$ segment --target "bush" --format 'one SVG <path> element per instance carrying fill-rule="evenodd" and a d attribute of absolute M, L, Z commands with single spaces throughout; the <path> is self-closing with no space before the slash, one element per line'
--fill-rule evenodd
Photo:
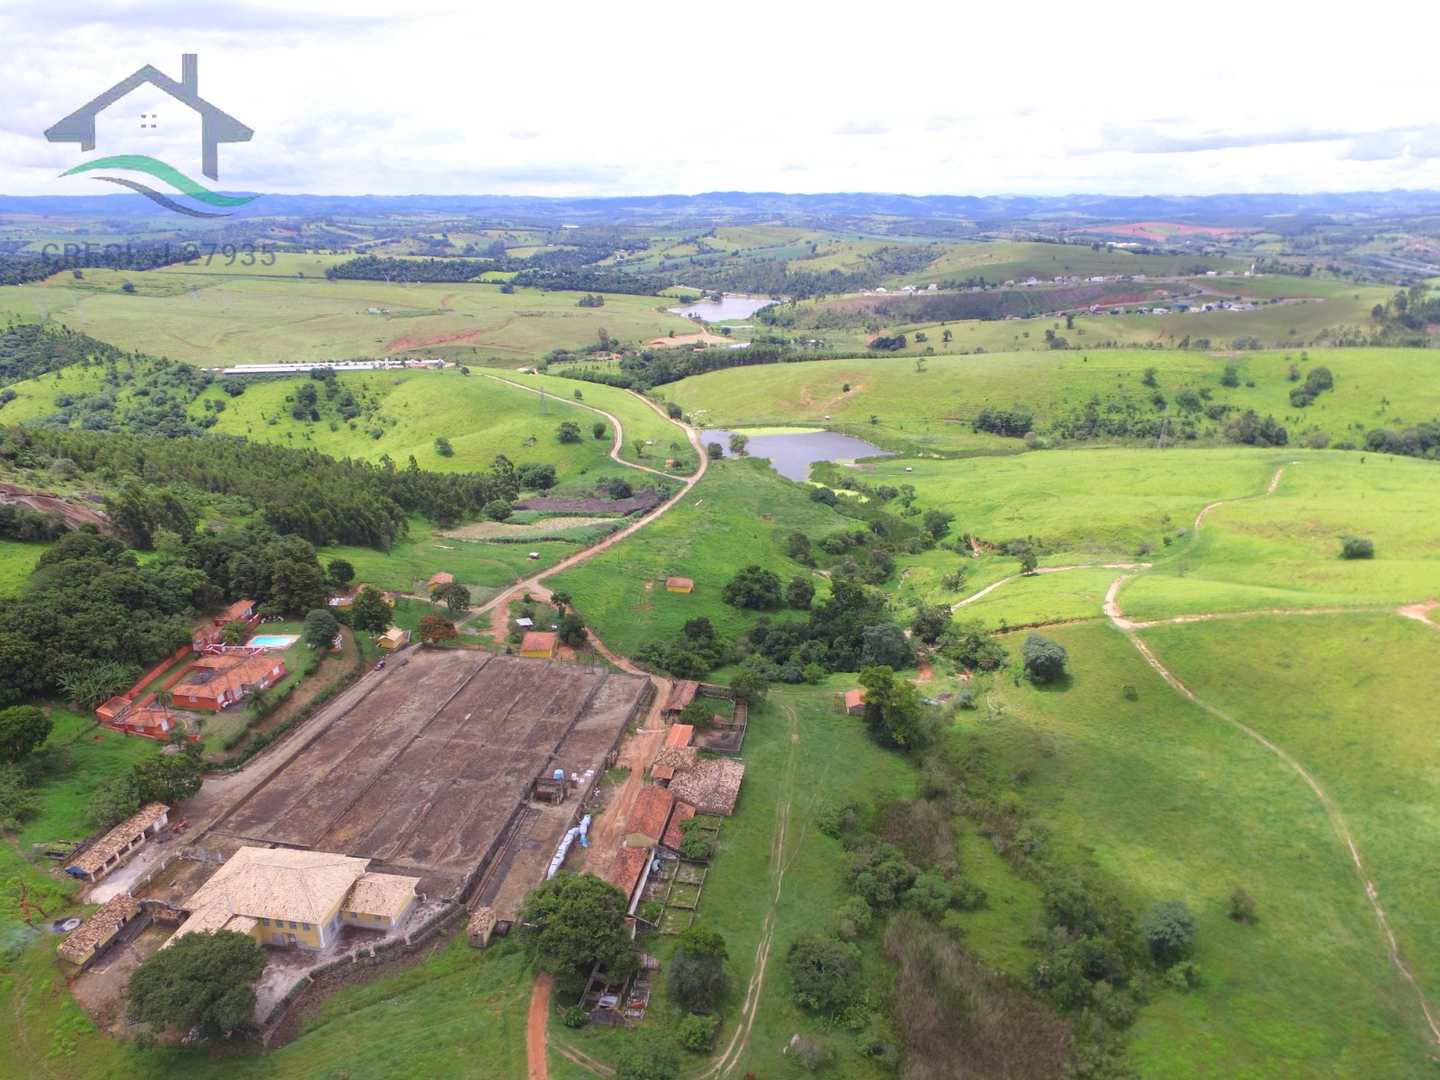
<path fill-rule="evenodd" d="M 860 952 L 856 947 L 834 938 L 812 935 L 795 940 L 787 954 L 786 963 L 795 999 L 802 1007 L 826 1014 L 839 1012 L 856 998 L 861 974 Z"/>
<path fill-rule="evenodd" d="M 778 608 L 781 603 L 781 583 L 779 577 L 771 571 L 753 564 L 738 572 L 722 591 L 722 597 L 726 603 L 742 608 L 760 610 Z"/>
<path fill-rule="evenodd" d="M 711 1012 L 726 992 L 728 981 L 724 966 L 729 954 L 722 936 L 700 926 L 692 926 L 681 934 L 666 972 L 668 994 L 682 1008 L 691 1012 Z"/>
<path fill-rule="evenodd" d="M 1184 901 L 1166 901 L 1154 905 L 1142 921 L 1140 930 L 1152 957 L 1159 964 L 1167 968 L 1188 957 L 1193 947 L 1197 929 L 1193 916 Z"/>
<path fill-rule="evenodd" d="M 906 904 L 925 916 L 934 919 L 939 918 L 951 904 L 953 897 L 953 892 L 948 882 L 938 874 L 927 872 L 918 875 L 910 889 L 905 894 Z"/>
<path fill-rule="evenodd" d="M 1165 977 L 1167 985 L 1183 992 L 1187 992 L 1198 987 L 1201 981 L 1199 968 L 1192 963 L 1185 962 L 1175 964 L 1166 970 Z"/>
<path fill-rule="evenodd" d="M 586 1025 L 588 1018 L 584 1010 L 578 1006 L 570 1006 L 561 1011 L 560 1020 L 567 1028 L 578 1029 Z"/>
<path fill-rule="evenodd" d="M 850 941 L 868 932 L 874 924 L 874 915 L 868 903 L 860 897 L 856 896 L 847 899 L 833 916 L 832 923 L 835 934 L 843 940 Z"/>
<path fill-rule="evenodd" d="M 680 846 L 680 853 L 684 859 L 699 862 L 708 862 L 713 855 L 714 845 L 710 839 L 698 835 L 692 835 L 684 838 Z"/>
<path fill-rule="evenodd" d="M 1027 676 L 1035 683 L 1041 685 L 1051 683 L 1064 676 L 1068 652 L 1058 643 L 1036 634 L 1029 634 L 1022 648 L 1023 663 Z"/>
<path fill-rule="evenodd" d="M 679 1076 L 681 1065 L 679 1054 L 673 1044 L 656 1033 L 642 1030 L 631 1034 L 622 1044 L 622 1048 L 616 1060 L 614 1080 L 674 1080 Z"/>
<path fill-rule="evenodd" d="M 1252 924 L 1257 921 L 1256 906 L 1253 897 L 1243 888 L 1237 887 L 1230 895 L 1228 906 L 1228 914 L 1231 919 L 1242 924 Z"/>
<path fill-rule="evenodd" d="M 1361 559 L 1372 559 L 1374 554 L 1374 544 L 1370 538 L 1353 536 L 1346 536 L 1341 539 L 1341 558 L 1346 560 Z"/>
<path fill-rule="evenodd" d="M 679 1025 L 677 1037 L 680 1044 L 686 1050 L 697 1053 L 707 1052 L 713 1044 L 720 1017 L 700 1015 L 692 1013 L 684 1018 Z"/>

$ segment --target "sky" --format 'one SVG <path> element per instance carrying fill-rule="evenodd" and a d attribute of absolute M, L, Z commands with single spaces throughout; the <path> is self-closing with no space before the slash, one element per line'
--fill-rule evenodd
<path fill-rule="evenodd" d="M 1374 11 L 1219 0 L 1200 6 L 1098 1 L 1085 4 L 847 3 L 733 2 L 685 8 L 672 2 L 459 4 L 448 0 L 197 3 L 192 0 L 68 0 L 46 4 L 0 0 L 0 39 L 7 42 L 7 70 L 0 82 L 0 194 L 100 194 L 115 190 L 89 176 L 57 175 L 89 158 L 138 148 L 48 143 L 44 130 L 147 62 L 178 80 L 182 52 L 199 54 L 199 95 L 255 130 L 251 142 L 220 147 L 220 189 L 282 193 L 389 194 L 643 195 L 724 190 L 933 194 L 1182 194 L 1440 189 L 1440 121 L 1434 68 L 1410 42 L 1433 42 L 1440 27 L 1440 4 L 1403 1 Z M 176 153 L 198 155 L 178 118 L 162 112 Z M 138 127 L 117 103 L 114 123 Z"/>

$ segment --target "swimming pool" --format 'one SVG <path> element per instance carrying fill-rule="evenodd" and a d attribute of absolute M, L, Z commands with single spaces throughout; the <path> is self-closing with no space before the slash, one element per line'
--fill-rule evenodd
<path fill-rule="evenodd" d="M 267 634 L 253 636 L 246 644 L 253 647 L 261 647 L 276 650 L 283 650 L 288 648 L 298 640 L 298 635 Z"/>

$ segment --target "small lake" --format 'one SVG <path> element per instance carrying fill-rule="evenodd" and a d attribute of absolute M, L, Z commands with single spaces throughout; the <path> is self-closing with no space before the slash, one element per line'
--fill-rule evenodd
<path fill-rule="evenodd" d="M 864 457 L 893 456 L 893 454 L 856 437 L 822 430 L 803 430 L 768 433 L 754 433 L 741 429 L 740 433 L 748 436 L 747 452 L 750 456 L 767 458 L 780 475 L 802 483 L 808 480 L 812 463 L 822 461 L 846 461 Z M 729 430 L 704 430 L 702 442 L 719 442 L 729 456 Z"/>
<path fill-rule="evenodd" d="M 739 295 L 725 295 L 721 301 L 698 301 L 684 306 L 668 308 L 669 312 L 685 317 L 695 317 L 706 323 L 714 323 L 747 319 L 757 311 L 775 302 L 768 298 Z"/>

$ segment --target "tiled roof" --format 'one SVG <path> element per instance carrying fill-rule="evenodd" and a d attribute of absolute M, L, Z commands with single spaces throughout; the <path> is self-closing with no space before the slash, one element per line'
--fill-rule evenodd
<path fill-rule="evenodd" d="M 415 899 L 417 878 L 372 872 L 365 872 L 356 882 L 344 904 L 346 910 L 383 916 L 392 920 L 402 915 Z"/>
<path fill-rule="evenodd" d="M 370 860 L 323 852 L 242 846 L 183 906 L 197 916 L 215 906 L 227 916 L 238 914 L 259 918 L 279 918 L 300 922 L 319 923 L 337 908 L 366 869 Z"/>
<path fill-rule="evenodd" d="M 169 807 L 160 803 L 151 803 L 144 806 L 135 814 L 109 831 L 103 837 L 68 864 L 86 874 L 93 873 L 102 867 L 116 854 L 124 850 L 134 838 L 168 814 Z"/>
<path fill-rule="evenodd" d="M 657 841 L 663 836 L 675 804 L 675 798 L 667 789 L 649 784 L 640 791 L 627 819 L 625 830 L 626 837 L 635 834 Z"/>
<path fill-rule="evenodd" d="M 57 951 L 63 958 L 78 964 L 84 962 L 96 947 L 109 940 L 116 930 L 140 912 L 140 905 L 127 893 L 119 893 L 104 904 L 64 940 Z"/>
<path fill-rule="evenodd" d="M 555 632 L 541 631 L 530 631 L 525 634 L 522 640 L 521 652 L 535 652 L 553 651 L 559 638 Z"/>

